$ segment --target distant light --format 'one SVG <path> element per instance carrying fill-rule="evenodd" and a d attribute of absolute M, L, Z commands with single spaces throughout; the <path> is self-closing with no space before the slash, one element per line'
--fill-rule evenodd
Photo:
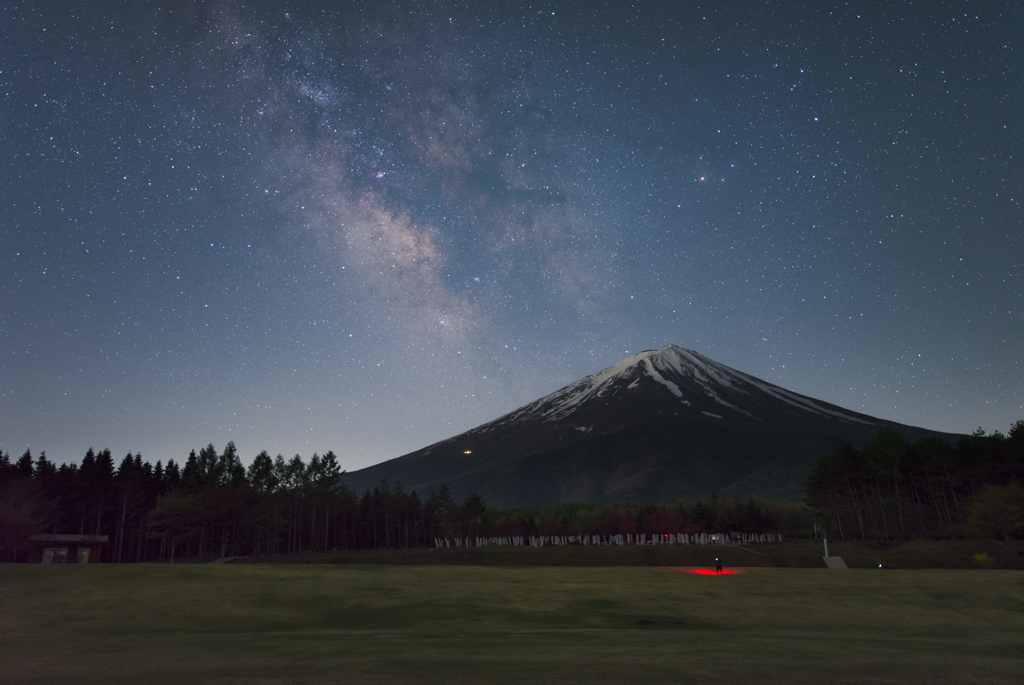
<path fill-rule="evenodd" d="M 473 452 L 470 450 L 466 450 L 465 449 L 464 454 L 470 454 Z"/>

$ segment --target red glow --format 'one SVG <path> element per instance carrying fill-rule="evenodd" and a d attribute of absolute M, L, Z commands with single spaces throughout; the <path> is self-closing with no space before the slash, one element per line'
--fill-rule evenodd
<path fill-rule="evenodd" d="M 700 575 L 732 575 L 737 573 L 730 569 L 724 569 L 720 572 L 713 569 L 693 568 L 695 569 L 687 569 L 687 572 Z"/>
<path fill-rule="evenodd" d="M 665 572 L 680 573 L 689 573 L 697 575 L 720 575 L 713 567 L 709 568 L 693 567 L 656 567 L 657 569 Z M 736 575 L 750 573 L 756 573 L 756 569 L 747 568 L 735 569 L 722 568 L 721 575 Z"/>

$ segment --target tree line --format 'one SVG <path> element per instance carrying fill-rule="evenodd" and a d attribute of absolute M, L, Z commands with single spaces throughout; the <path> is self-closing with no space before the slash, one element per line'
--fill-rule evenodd
<path fill-rule="evenodd" d="M 1024 420 L 1019 420 L 1006 435 L 996 431 L 988 435 L 981 429 L 952 443 L 934 436 L 910 443 L 891 428 L 884 428 L 860 450 L 845 442 L 838 443 L 830 453 L 821 457 L 805 482 L 805 502 L 834 537 L 867 539 L 980 537 L 1003 539 L 1024 537 Z"/>
<path fill-rule="evenodd" d="M 431 547 L 437 537 L 592 535 L 722 532 L 808 534 L 813 515 L 839 538 L 884 539 L 919 537 L 1024 537 L 1024 420 L 1016 422 L 1007 435 L 979 431 L 952 444 L 936 437 L 910 443 L 889 428 L 859 449 L 842 442 L 820 459 L 805 482 L 804 509 L 713 495 L 709 500 L 618 504 L 566 503 L 540 508 L 488 508 L 475 492 L 459 504 L 445 485 L 423 498 L 385 481 L 360 495 L 348 488 L 335 453 L 315 454 L 306 462 L 298 454 L 290 459 L 262 452 L 245 468 L 232 441 L 220 453 L 211 445 L 190 454 L 182 466 L 172 460 L 154 465 L 129 452 L 116 467 L 110 450 L 88 451 L 80 463 L 53 464 L 42 451 L 36 458 L 28 449 L 16 461 L 0 449 L 0 562 L 25 558 L 30 536 L 37 533 L 107 535 L 103 561 L 133 562 Z"/>
<path fill-rule="evenodd" d="M 110 450 L 88 451 L 80 463 L 53 464 L 43 451 L 35 458 L 29 449 L 16 461 L 0 449 L 0 561 L 14 561 L 25 556 L 32 533 L 107 535 L 108 542 L 100 557 L 110 562 L 139 562 L 383 549 L 431 548 L 436 538 L 499 536 L 730 532 L 768 533 L 792 526 L 794 508 L 714 495 L 708 500 L 621 504 L 566 503 L 543 508 L 488 508 L 478 494 L 471 493 L 459 504 L 445 485 L 421 499 L 418 493 L 384 481 L 359 496 L 347 486 L 335 453 L 315 454 L 306 462 L 298 455 L 288 459 L 262 452 L 245 468 L 232 441 L 219 454 L 212 444 L 190 455 L 185 463 L 150 464 L 138 454 L 127 454 L 116 467 Z M 797 515 L 800 529 L 811 528 L 806 515 Z"/>
<path fill-rule="evenodd" d="M 80 463 L 53 464 L 43 451 L 35 458 L 29 449 L 16 461 L 0 449 L 0 561 L 14 561 L 25 557 L 30 536 L 38 533 L 108 535 L 102 559 L 118 563 L 326 552 L 332 550 L 396 549 L 433 546 L 434 537 L 466 535 L 487 508 L 479 496 L 471 493 L 462 504 L 455 501 L 446 485 L 424 498 L 386 481 L 358 496 L 344 482 L 335 453 L 315 454 L 306 462 L 298 454 L 290 459 L 262 452 L 245 468 L 232 441 L 219 454 L 212 444 L 190 455 L 182 466 L 173 461 L 152 465 L 137 454 L 128 453 L 117 467 L 109 449 L 87 452 Z"/>

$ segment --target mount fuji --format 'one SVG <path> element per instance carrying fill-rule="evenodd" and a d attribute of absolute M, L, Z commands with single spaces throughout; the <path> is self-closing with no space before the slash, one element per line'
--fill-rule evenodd
<path fill-rule="evenodd" d="M 693 351 L 673 346 L 642 352 L 476 428 L 400 457 L 343 476 L 346 483 L 358 493 L 384 480 L 421 493 L 446 483 L 458 500 L 474 490 L 493 506 L 538 505 L 567 501 L 661 501 L 716 492 L 729 495 L 796 500 L 802 496 L 802 482 L 818 457 L 831 450 L 837 441 L 846 440 L 858 447 L 888 426 L 911 440 L 936 435 L 951 440 L 957 436 L 899 424 L 851 411 L 785 389 L 719 363 Z"/>

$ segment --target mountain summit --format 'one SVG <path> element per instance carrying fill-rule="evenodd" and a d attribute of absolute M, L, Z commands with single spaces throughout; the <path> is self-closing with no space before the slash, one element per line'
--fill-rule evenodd
<path fill-rule="evenodd" d="M 672 411 L 677 415 L 702 416 L 720 420 L 728 418 L 759 421 L 770 420 L 780 401 L 788 406 L 787 411 L 794 414 L 809 413 L 850 423 L 880 427 L 884 422 L 794 393 L 718 363 L 693 351 L 671 345 L 658 350 L 644 351 L 598 373 L 587 377 L 466 434 L 490 431 L 517 421 L 539 420 L 547 422 L 585 418 L 596 409 L 614 423 L 621 423 L 648 409 L 657 412 Z M 576 426 L 577 430 L 589 432 L 594 426 Z"/>
<path fill-rule="evenodd" d="M 782 388 L 709 359 L 693 351 L 671 345 L 661 349 L 644 351 L 472 430 L 404 456 L 346 475 L 346 482 L 358 491 L 376 485 L 382 478 L 422 492 L 445 482 L 457 497 L 476 490 L 490 505 L 544 504 L 562 501 L 656 501 L 713 493 L 799 499 L 803 480 L 815 461 L 842 439 L 859 446 L 887 425 L 912 440 L 927 435 L 952 436 L 899 424 L 850 411 Z"/>

